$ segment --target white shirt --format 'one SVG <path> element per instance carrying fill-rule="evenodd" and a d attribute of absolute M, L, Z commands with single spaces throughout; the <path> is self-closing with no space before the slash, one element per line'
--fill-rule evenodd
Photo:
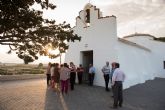
<path fill-rule="evenodd" d="M 65 80 L 69 79 L 70 73 L 70 69 L 66 68 L 67 67 L 62 67 L 60 70 L 60 80 Z"/>
<path fill-rule="evenodd" d="M 54 77 L 54 67 L 51 67 L 50 72 L 52 77 L 53 75 Z"/>
<path fill-rule="evenodd" d="M 113 74 L 112 79 L 112 85 L 114 85 L 115 81 L 122 81 L 122 83 L 125 79 L 125 75 L 123 71 L 119 68 L 116 68 Z"/>
<path fill-rule="evenodd" d="M 96 71 L 94 67 L 93 66 L 89 68 L 89 74 L 96 73 Z"/>

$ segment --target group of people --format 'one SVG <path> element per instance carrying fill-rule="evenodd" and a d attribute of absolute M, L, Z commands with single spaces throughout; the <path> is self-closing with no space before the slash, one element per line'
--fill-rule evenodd
<path fill-rule="evenodd" d="M 82 83 L 82 77 L 84 70 L 82 66 L 83 65 L 78 65 L 80 66 L 76 68 L 76 67 L 73 62 L 70 62 L 70 65 L 69 65 L 66 63 L 60 65 L 57 63 L 52 63 L 54 64 L 49 63 L 47 69 L 46 73 L 47 77 L 47 85 L 52 87 L 55 90 L 59 90 L 60 88 L 58 87 L 61 87 L 61 91 L 63 95 L 64 91 L 67 95 L 69 86 L 70 83 L 70 89 L 73 90 L 74 90 L 74 86 L 76 78 L 76 73 L 77 73 L 79 85 L 80 84 Z M 58 85 L 61 84 L 61 86 Z"/>
<path fill-rule="evenodd" d="M 62 94 L 66 93 L 66 94 L 68 93 L 69 83 L 70 85 L 70 89 L 74 91 L 74 87 L 76 78 L 76 74 L 77 72 L 78 82 L 80 84 L 82 84 L 82 78 L 84 71 L 84 70 L 81 64 L 76 69 L 76 67 L 73 62 L 70 62 L 70 66 L 66 63 L 60 65 L 57 63 L 53 64 L 49 63 L 48 66 L 46 74 L 47 74 L 47 83 L 48 87 L 49 85 L 54 89 L 59 89 L 59 84 L 61 84 L 61 90 Z M 107 61 L 105 66 L 101 69 L 103 73 L 103 75 L 105 82 L 105 90 L 108 91 L 109 91 L 109 81 L 111 81 L 111 85 L 114 101 L 113 108 L 122 107 L 123 99 L 123 95 L 122 91 L 123 87 L 123 84 L 122 84 L 125 78 L 125 74 L 124 73 L 120 68 L 120 64 L 115 62 L 112 63 L 110 68 L 109 62 Z M 93 64 L 90 64 L 89 67 L 88 77 L 90 86 L 93 86 L 93 83 L 96 71 L 95 66 L 94 68 Z"/>

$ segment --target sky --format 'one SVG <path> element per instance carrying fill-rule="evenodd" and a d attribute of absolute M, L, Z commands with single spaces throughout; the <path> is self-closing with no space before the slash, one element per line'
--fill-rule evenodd
<path fill-rule="evenodd" d="M 70 24 L 71 24 L 72 27 L 75 26 L 75 22 L 76 22 L 75 18 L 79 15 L 79 13 L 84 7 L 89 2 L 94 5 L 98 8 L 103 12 L 103 16 L 108 16 L 115 15 L 117 18 L 117 33 L 118 37 L 122 37 L 136 32 L 141 33 L 145 33 L 153 35 L 156 37 L 165 37 L 165 0 L 49 0 L 49 2 L 56 4 L 57 8 L 54 10 L 44 10 L 44 12 L 43 16 L 46 18 L 52 19 L 56 21 L 56 23 L 60 23 L 64 21 L 65 21 Z M 23 63 L 23 61 L 18 58 L 17 57 L 14 53 L 9 55 L 5 53 L 8 51 L 8 47 L 7 49 L 6 46 L 0 46 L 0 62 L 5 63 Z M 38 60 L 33 63 L 46 63 L 50 61 L 59 61 L 59 59 L 60 58 L 51 60 L 46 57 L 42 57 Z"/>

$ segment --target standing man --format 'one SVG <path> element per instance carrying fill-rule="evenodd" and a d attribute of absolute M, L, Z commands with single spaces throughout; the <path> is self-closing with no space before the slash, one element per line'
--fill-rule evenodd
<path fill-rule="evenodd" d="M 115 66 L 116 68 L 113 74 L 112 79 L 112 84 L 114 88 L 113 91 L 114 89 L 114 101 L 113 108 L 117 108 L 118 106 L 121 107 L 122 107 L 123 99 L 123 94 L 122 90 L 123 88 L 123 84 L 122 84 L 125 79 L 125 75 L 123 71 L 118 67 L 120 67 L 119 63 L 114 64 L 117 66 Z"/>
<path fill-rule="evenodd" d="M 109 79 L 110 75 L 110 69 L 109 62 L 107 60 L 106 64 L 102 69 L 103 74 L 105 82 L 105 90 L 108 91 L 109 91 L 108 85 L 109 83 L 109 81 L 110 77 Z"/>
<path fill-rule="evenodd" d="M 89 64 L 89 85 L 92 86 L 93 86 L 94 77 L 96 72 L 95 67 L 94 69 L 93 64 Z"/>

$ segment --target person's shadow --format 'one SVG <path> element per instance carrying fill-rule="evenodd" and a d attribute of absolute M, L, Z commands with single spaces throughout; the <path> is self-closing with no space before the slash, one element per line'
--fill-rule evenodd
<path fill-rule="evenodd" d="M 62 93 L 58 91 L 58 92 L 51 89 L 53 88 L 48 87 L 46 91 L 45 100 L 45 105 L 44 110 L 68 110 L 65 100 L 62 94 L 60 94 Z"/>

